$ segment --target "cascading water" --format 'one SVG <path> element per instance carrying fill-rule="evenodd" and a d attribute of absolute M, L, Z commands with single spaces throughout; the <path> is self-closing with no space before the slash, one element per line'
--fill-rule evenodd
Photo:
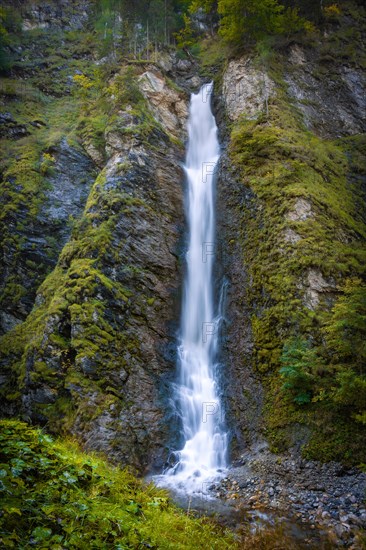
<path fill-rule="evenodd" d="M 215 170 L 220 154 L 216 124 L 210 105 L 212 83 L 203 86 L 198 94 L 192 95 L 188 125 L 188 134 L 189 138 L 185 169 L 188 187 L 187 194 L 187 214 L 189 234 L 189 241 L 186 259 L 186 274 L 183 298 L 180 337 L 180 344 L 178 348 L 179 380 L 176 386 L 176 402 L 181 416 L 185 443 L 183 449 L 175 453 L 178 459 L 176 464 L 165 473 L 165 483 L 177 488 L 181 487 L 188 492 L 199 489 L 204 480 L 216 477 L 219 471 L 226 467 L 227 437 L 223 427 L 222 417 L 216 381 L 218 336 L 218 326 L 221 320 L 220 303 L 219 310 L 215 315 L 213 288 L 213 274 L 215 227 L 214 203 Z"/>

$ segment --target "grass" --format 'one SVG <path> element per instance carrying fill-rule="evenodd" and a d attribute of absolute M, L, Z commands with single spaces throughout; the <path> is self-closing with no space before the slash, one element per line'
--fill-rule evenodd
<path fill-rule="evenodd" d="M 235 549 L 237 545 L 232 534 L 216 526 L 207 519 L 197 519 L 173 506 L 165 492 L 135 479 L 128 471 L 108 465 L 100 456 L 82 453 L 73 441 L 53 440 L 43 432 L 18 421 L 0 421 L 1 432 L 0 471 L 1 508 L 0 529 L 0 539 L 4 547 L 22 549 L 37 547 L 59 550 L 63 548 L 81 548 L 126 549 L 135 548 L 188 549 Z"/>

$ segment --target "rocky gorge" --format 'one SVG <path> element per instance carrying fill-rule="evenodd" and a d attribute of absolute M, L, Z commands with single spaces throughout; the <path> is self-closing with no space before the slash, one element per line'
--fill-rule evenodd
<path fill-rule="evenodd" d="M 75 437 L 85 450 L 102 452 L 113 464 L 127 465 L 140 475 L 162 472 L 169 461 L 170 450 L 181 447 L 180 419 L 172 403 L 176 372 L 176 351 L 186 239 L 183 160 L 185 155 L 189 98 L 204 82 L 214 81 L 213 110 L 218 124 L 222 151 L 217 180 L 217 250 L 215 268 L 217 297 L 225 281 L 225 312 L 220 338 L 220 391 L 230 438 L 230 467 L 225 478 L 210 488 L 211 494 L 240 508 L 276 511 L 330 534 L 331 544 L 361 549 L 360 532 L 366 528 L 364 453 L 365 425 L 357 419 L 365 406 L 351 400 L 358 391 L 353 382 L 342 391 L 333 389 L 339 366 L 328 376 L 326 366 L 353 360 L 326 344 L 333 316 L 363 277 L 365 234 L 365 68 L 362 44 L 366 17 L 363 8 L 350 3 L 341 22 L 330 22 L 320 36 L 280 44 L 275 54 L 250 50 L 226 57 L 213 42 L 196 58 L 163 48 L 149 59 L 136 60 L 97 53 L 88 25 L 91 2 L 21 2 L 20 40 L 7 47 L 15 61 L 2 80 L 0 126 L 2 147 L 1 236 L 1 415 L 18 416 L 54 434 Z M 286 346 L 291 347 L 297 337 L 294 357 L 301 357 L 305 389 L 279 371 L 286 367 Z M 329 405 L 336 393 L 337 408 Z"/>

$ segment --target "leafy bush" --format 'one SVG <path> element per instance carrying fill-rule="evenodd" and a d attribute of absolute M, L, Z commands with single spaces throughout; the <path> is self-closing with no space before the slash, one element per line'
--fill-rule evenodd
<path fill-rule="evenodd" d="M 1 498 L 0 541 L 1 547 L 24 549 L 36 546 L 53 550 L 97 548 L 110 549 L 154 548 L 169 549 L 235 549 L 236 545 L 232 536 L 218 528 L 206 519 L 195 519 L 171 505 L 165 492 L 137 480 L 127 471 L 108 465 L 96 456 L 82 453 L 72 442 L 54 441 L 44 433 L 18 421 L 0 421 L 0 488 Z"/>

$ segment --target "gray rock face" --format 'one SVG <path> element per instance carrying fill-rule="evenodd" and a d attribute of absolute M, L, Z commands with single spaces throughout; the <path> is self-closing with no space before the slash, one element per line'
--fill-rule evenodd
<path fill-rule="evenodd" d="M 262 228 L 261 211 L 266 205 L 265 194 L 257 197 L 246 188 L 243 181 L 239 184 L 236 177 L 236 169 L 226 158 L 226 143 L 223 143 L 224 152 L 218 184 L 218 235 L 223 253 L 223 272 L 228 277 L 227 319 L 224 329 L 223 358 L 225 377 L 223 391 L 228 423 L 232 437 L 232 457 L 237 457 L 237 451 L 252 445 L 261 440 L 263 393 L 259 379 L 266 385 L 266 375 L 256 376 L 251 331 L 251 312 L 261 317 L 271 305 L 271 297 L 263 287 L 254 300 L 250 301 L 251 281 L 247 274 L 244 256 L 245 243 L 248 233 L 246 222 L 255 220 L 258 226 Z M 302 113 L 305 125 L 313 132 L 323 137 L 333 137 L 357 134 L 365 131 L 365 95 L 360 93 L 364 84 L 365 74 L 363 70 L 337 64 L 327 79 L 319 80 L 316 75 L 320 64 L 316 51 L 293 46 L 287 64 L 286 80 L 289 85 L 288 94 Z M 266 98 L 269 99 L 269 113 L 271 113 L 271 99 L 282 94 L 265 73 L 252 66 L 250 58 L 230 60 L 223 76 L 222 103 L 218 100 L 216 110 L 221 121 L 223 106 L 229 120 L 235 128 L 240 128 L 240 120 L 254 120 L 266 111 Z M 283 212 L 278 252 L 285 255 L 284 262 L 290 257 L 288 242 L 293 250 L 300 249 L 306 236 L 306 227 L 316 220 L 317 209 L 304 190 L 304 197 L 297 196 L 287 203 L 287 211 Z M 315 268 L 303 268 L 297 279 L 298 294 L 306 308 L 315 311 L 321 306 L 331 308 L 338 293 L 336 282 Z M 289 440 L 300 447 L 306 443 L 306 437 L 296 441 L 288 429 Z M 247 160 L 260 165 L 260 153 L 256 159 Z M 225 122 L 220 127 L 225 137 Z M 276 259 L 273 263 L 273 271 L 276 272 Z M 263 128 L 268 124 L 263 116 Z M 269 243 L 271 238 L 267 236 L 263 237 Z M 248 150 L 252 145 L 248 137 Z M 268 396 L 272 391 L 267 386 Z M 243 142 L 243 153 L 247 151 Z M 288 245 L 281 247 L 282 241 Z M 238 142 L 234 148 L 239 149 Z M 277 222 L 273 219 L 274 228 Z"/>
<path fill-rule="evenodd" d="M 187 97 L 168 86 L 166 80 L 161 74 L 147 70 L 139 79 L 140 87 L 145 97 L 147 98 L 156 117 L 166 130 L 176 137 L 182 140 L 186 139 L 186 121 L 188 116 L 187 101 Z"/>
<path fill-rule="evenodd" d="M 296 105 L 303 114 L 306 126 L 317 134 L 323 137 L 340 137 L 365 132 L 366 126 L 366 95 L 364 91 L 366 86 L 366 77 L 363 69 L 334 63 L 328 64 L 320 62 L 318 53 L 314 50 L 304 49 L 297 45 L 292 45 L 289 57 L 289 68 L 286 78 L 289 93 L 295 101 Z"/>
<path fill-rule="evenodd" d="M 14 215 L 10 212 L 5 224 L 5 232 L 17 236 L 21 242 L 21 248 L 17 250 L 17 240 L 9 241 L 15 243 L 5 248 L 2 265 L 0 269 L 1 276 L 0 290 L 4 290 L 10 282 L 20 284 L 24 289 L 21 296 L 17 296 L 5 294 L 1 302 L 2 313 L 0 320 L 0 334 L 6 332 L 26 317 L 33 305 L 37 288 L 49 271 L 55 266 L 60 251 L 71 235 L 72 227 L 72 218 L 77 219 L 83 210 L 95 173 L 94 163 L 84 153 L 71 147 L 64 138 L 57 147 L 52 150 L 52 154 L 55 160 L 52 173 L 47 176 L 48 184 L 41 201 L 39 210 L 35 217 L 29 220 L 26 204 L 22 205 L 20 210 Z M 24 222 L 19 225 L 19 219 Z"/>
<path fill-rule="evenodd" d="M 177 424 L 169 404 L 171 392 L 170 383 L 175 377 L 175 352 L 171 352 L 177 326 L 171 321 L 179 318 L 179 304 L 177 291 L 181 283 L 177 245 L 181 235 L 183 219 L 182 172 L 180 167 L 183 151 L 171 142 L 167 134 L 157 128 L 152 131 L 147 141 L 142 141 L 137 131 L 139 120 L 130 118 L 128 110 L 118 114 L 133 132 L 116 131 L 106 135 L 109 160 L 93 187 L 78 235 L 65 246 L 59 261 L 60 283 L 65 292 L 74 285 L 79 286 L 78 294 L 68 298 L 62 313 L 47 311 L 40 346 L 29 353 L 22 397 L 24 415 L 36 422 L 49 422 L 50 413 L 44 407 L 56 406 L 65 398 L 71 411 L 66 418 L 67 428 L 83 442 L 86 448 L 102 451 L 118 463 L 128 464 L 143 472 L 150 468 L 161 470 L 168 455 L 168 444 L 176 435 Z M 103 252 L 82 248 L 104 223 L 108 225 L 109 244 Z M 53 413 L 49 426 L 57 431 L 64 420 Z M 51 299 L 46 289 L 40 291 L 37 301 L 40 306 Z M 55 373 L 54 377 L 37 376 L 42 364 Z M 62 180 L 54 192 L 53 204 L 63 189 Z M 94 304 L 91 316 L 86 319 L 90 304 Z M 51 213 L 59 216 L 64 212 L 55 208 Z M 90 260 L 98 274 L 92 275 Z M 67 350 L 60 344 L 60 339 L 67 342 Z M 80 262 L 85 262 L 86 268 L 80 268 Z"/>
<path fill-rule="evenodd" d="M 240 450 L 256 443 L 260 433 L 263 392 L 259 380 L 255 375 L 252 368 L 252 352 L 253 348 L 250 315 L 245 289 L 250 285 L 243 258 L 243 233 L 245 226 L 238 212 L 238 206 L 244 202 L 249 203 L 252 198 L 251 192 L 240 184 L 231 173 L 229 160 L 224 153 L 218 178 L 217 211 L 218 259 L 218 280 L 226 279 L 228 285 L 225 308 L 225 320 L 222 333 L 222 363 L 226 366 L 222 371 L 222 378 L 221 382 L 226 419 L 231 435 L 231 458 L 237 457 Z"/>
<path fill-rule="evenodd" d="M 179 291 L 181 280 L 179 252 L 183 223 L 182 162 L 185 150 L 178 143 L 186 138 L 185 124 L 188 112 L 188 94 L 172 84 L 156 66 L 148 64 L 140 81 L 140 88 L 146 99 L 146 110 L 139 116 L 139 105 L 117 108 L 104 130 L 105 152 L 85 138 L 79 151 L 64 139 L 44 153 L 37 167 L 46 176 L 37 186 L 37 207 L 30 216 L 27 204 L 17 203 L 6 222 L 8 234 L 18 237 L 5 249 L 0 291 L 15 278 L 22 291 L 20 297 L 9 292 L 3 301 L 0 322 L 4 336 L 0 365 L 1 415 L 19 415 L 56 433 L 73 433 L 86 448 L 102 451 L 118 464 L 128 464 L 142 472 L 152 468 L 161 471 L 169 453 L 169 441 L 177 448 L 178 421 L 170 407 L 171 383 L 176 377 L 176 323 L 179 318 Z M 62 0 L 58 2 L 20 2 L 24 30 L 45 28 L 63 44 L 62 30 L 82 29 L 91 13 L 91 2 Z M 45 66 L 53 74 L 39 86 L 44 93 L 57 96 L 73 92 L 73 75 L 83 73 L 67 64 L 50 69 L 47 39 L 41 32 L 43 43 L 31 42 L 27 49 L 20 46 L 18 54 L 34 57 L 38 62 L 18 73 L 21 82 L 38 76 Z M 174 56 L 162 54 L 161 68 L 173 76 L 179 71 L 188 88 L 201 85 L 192 62 L 179 64 Z M 49 128 L 38 119 L 21 126 L 11 113 L 4 112 L 0 118 L 0 135 L 16 140 L 35 126 Z M 95 61 L 88 47 L 86 52 L 78 54 L 92 67 Z M 12 347 L 12 336 L 20 335 L 19 346 Z M 98 64 L 115 63 L 115 59 L 104 58 Z M 14 179 L 11 184 L 22 186 Z"/>
<path fill-rule="evenodd" d="M 61 247 L 67 241 L 70 236 L 70 228 L 67 227 L 70 222 L 70 218 L 77 219 L 82 212 L 95 174 L 95 168 L 89 158 L 82 152 L 74 148 L 69 145 L 66 138 L 63 138 L 55 151 L 51 151 L 55 159 L 52 174 L 47 178 L 50 184 L 50 188 L 46 193 L 46 200 L 43 202 L 40 213 L 40 218 L 45 220 L 49 223 L 59 226 L 59 235 L 53 235 L 57 239 Z"/>
<path fill-rule="evenodd" d="M 239 59 L 231 60 L 224 74 L 223 81 L 223 94 L 227 113 L 229 118 L 233 121 L 237 120 L 240 115 L 245 115 L 246 118 L 253 119 L 257 118 L 267 107 L 269 98 L 275 94 L 275 88 L 274 83 L 265 71 L 260 70 L 254 66 L 250 59 L 244 57 Z"/>
<path fill-rule="evenodd" d="M 337 292 L 337 287 L 335 281 L 330 281 L 325 279 L 320 271 L 315 269 L 310 269 L 307 273 L 304 283 L 299 285 L 300 288 L 305 288 L 304 301 L 305 306 L 310 309 L 314 311 L 319 304 L 321 295 L 325 296 L 333 294 Z"/>
<path fill-rule="evenodd" d="M 12 115 L 7 112 L 3 112 L 5 113 L 0 113 L 0 138 L 4 137 L 10 139 L 19 139 L 28 135 L 29 133 L 25 125 L 23 124 L 17 124 Z"/>
<path fill-rule="evenodd" d="M 287 216 L 286 216 L 288 220 L 293 221 L 303 221 L 314 216 L 310 203 L 307 199 L 303 198 L 298 198 L 295 202 L 294 207 L 292 211 L 288 212 Z"/>
<path fill-rule="evenodd" d="M 68 0 L 59 0 L 55 2 L 48 1 L 44 2 L 20 2 L 20 10 L 22 17 L 22 24 L 23 30 L 30 30 L 38 28 L 62 27 L 68 30 L 78 30 L 82 29 L 89 19 L 89 13 L 91 8 L 91 4 L 89 0 L 83 0 L 76 2 Z"/>

